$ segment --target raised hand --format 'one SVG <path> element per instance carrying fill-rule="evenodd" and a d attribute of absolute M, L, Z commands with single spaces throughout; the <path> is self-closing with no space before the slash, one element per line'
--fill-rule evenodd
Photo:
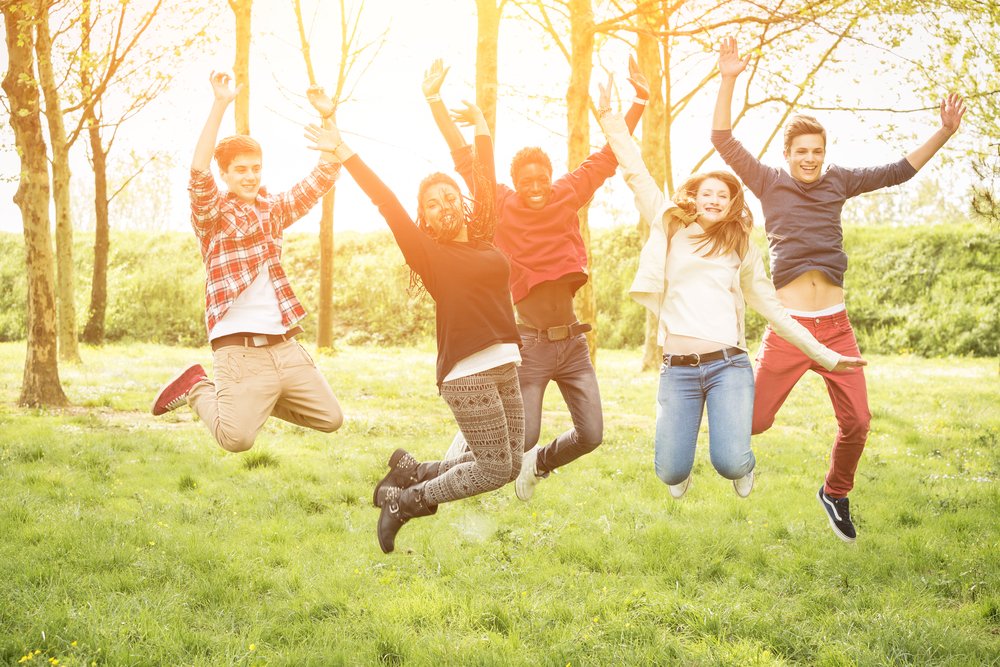
<path fill-rule="evenodd" d="M 210 81 L 213 91 L 215 99 L 227 104 L 233 101 L 242 88 L 242 85 L 235 88 L 231 88 L 232 79 L 229 74 L 225 73 L 212 71 L 210 74 Z"/>
<path fill-rule="evenodd" d="M 422 91 L 425 97 L 429 97 L 439 95 L 440 89 L 443 83 L 449 68 L 444 66 L 442 58 L 434 59 L 429 69 L 425 70 L 424 77 L 422 84 Z"/>
<path fill-rule="evenodd" d="M 473 103 L 463 99 L 464 108 L 450 109 L 450 115 L 454 121 L 464 126 L 478 126 L 481 124 L 485 125 L 485 118 L 483 113 L 480 108 Z"/>
<path fill-rule="evenodd" d="M 629 72 L 628 80 L 635 90 L 636 97 L 644 100 L 648 100 L 650 95 L 648 82 L 646 78 L 639 68 L 637 63 L 633 56 L 630 55 L 628 64 Z"/>
<path fill-rule="evenodd" d="M 314 124 L 309 124 L 305 126 L 304 136 L 310 143 L 306 146 L 313 150 L 325 152 L 332 154 L 343 144 L 343 141 L 339 129 L 333 122 L 328 122 L 326 127 L 321 127 Z"/>
<path fill-rule="evenodd" d="M 956 93 L 951 93 L 941 101 L 940 110 L 942 128 L 950 135 L 955 133 L 959 128 L 961 120 L 966 110 L 963 98 Z"/>
<path fill-rule="evenodd" d="M 836 366 L 831 370 L 834 372 L 841 372 L 850 370 L 854 368 L 866 366 L 868 361 L 858 357 L 853 357 L 841 356 Z"/>
<path fill-rule="evenodd" d="M 327 95 L 322 87 L 314 85 L 308 88 L 306 94 L 310 103 L 323 119 L 333 116 L 336 110 L 336 106 L 332 99 Z"/>
<path fill-rule="evenodd" d="M 598 115 L 600 116 L 611 111 L 611 94 L 613 86 L 613 73 L 609 70 L 607 84 L 603 85 L 598 83 L 599 92 L 598 107 Z"/>
<path fill-rule="evenodd" d="M 736 78 L 746 69 L 752 53 L 748 53 L 741 58 L 739 54 L 738 45 L 735 37 L 727 37 L 722 40 L 720 47 L 719 64 L 719 71 L 723 78 Z"/>

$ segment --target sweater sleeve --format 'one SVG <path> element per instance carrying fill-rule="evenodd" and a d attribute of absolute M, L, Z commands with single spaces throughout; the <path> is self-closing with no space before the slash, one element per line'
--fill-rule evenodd
<path fill-rule="evenodd" d="M 845 182 L 847 197 L 852 197 L 881 188 L 898 185 L 907 181 L 917 173 L 913 167 L 905 157 L 894 163 L 874 167 L 853 169 L 841 168 Z"/>
<path fill-rule="evenodd" d="M 479 163 L 488 184 L 476 183 L 474 177 L 470 176 L 466 181 L 473 199 L 478 201 L 488 197 L 487 201 L 491 201 L 495 208 L 497 199 L 497 189 L 495 171 L 495 160 L 492 139 L 490 135 L 475 135 L 476 153 L 475 159 Z M 486 192 L 479 192 L 484 187 L 488 188 Z"/>
<path fill-rule="evenodd" d="M 344 162 L 344 166 L 375 205 L 388 224 L 407 264 L 426 281 L 433 265 L 429 253 L 429 243 L 434 243 L 427 235 L 416 226 L 394 194 L 362 160 L 358 155 L 354 154 Z"/>
<path fill-rule="evenodd" d="M 773 284 L 767 275 L 761 256 L 755 245 L 751 243 L 740 267 L 740 277 L 741 289 L 749 305 L 766 318 L 773 330 L 827 370 L 832 370 L 840 360 L 840 354 L 819 343 L 811 333 L 789 315 L 777 297 Z"/>
<path fill-rule="evenodd" d="M 658 224 L 662 225 L 662 221 L 657 219 L 662 216 L 666 199 L 663 193 L 652 177 L 642 158 L 639 148 L 631 137 L 625 122 L 620 115 L 605 116 L 602 126 L 609 145 L 622 168 L 625 181 L 634 194 L 636 206 L 642 218 L 650 225 Z"/>
<path fill-rule="evenodd" d="M 726 163 L 759 199 L 766 188 L 775 181 L 780 173 L 778 169 L 764 165 L 745 148 L 733 135 L 731 130 L 712 130 L 711 137 L 712 144 Z"/>
<path fill-rule="evenodd" d="M 455 170 L 463 179 L 470 192 L 474 190 L 473 167 L 474 153 L 471 145 L 466 144 L 451 153 Z"/>

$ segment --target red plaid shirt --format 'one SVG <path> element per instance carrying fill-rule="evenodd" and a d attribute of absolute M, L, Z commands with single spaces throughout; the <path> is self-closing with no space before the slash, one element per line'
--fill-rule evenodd
<path fill-rule="evenodd" d="M 333 185 L 341 165 L 322 161 L 307 177 L 287 191 L 273 196 L 261 188 L 254 205 L 247 204 L 231 193 L 220 194 L 211 172 L 192 169 L 189 186 L 193 228 L 200 241 L 200 247 L 206 269 L 206 322 L 209 334 L 218 321 L 223 318 L 238 295 L 256 278 L 263 262 L 270 261 L 270 277 L 276 293 L 284 326 L 290 327 L 305 316 L 305 311 L 293 292 L 280 262 L 283 230 L 306 214 Z"/>

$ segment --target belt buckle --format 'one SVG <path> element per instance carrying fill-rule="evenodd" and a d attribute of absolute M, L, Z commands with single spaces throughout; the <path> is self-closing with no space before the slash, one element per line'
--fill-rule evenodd
<path fill-rule="evenodd" d="M 249 338 L 254 348 L 266 346 L 268 345 L 268 339 L 267 335 L 256 335 Z"/>
<path fill-rule="evenodd" d="M 696 367 L 700 366 L 701 361 L 699 353 L 693 353 L 689 355 L 683 355 L 691 358 L 691 356 L 695 357 L 694 362 L 687 365 L 691 367 Z"/>
<path fill-rule="evenodd" d="M 570 325 L 560 325 L 546 329 L 546 335 L 549 341 L 554 341 L 562 340 L 570 337 Z"/>

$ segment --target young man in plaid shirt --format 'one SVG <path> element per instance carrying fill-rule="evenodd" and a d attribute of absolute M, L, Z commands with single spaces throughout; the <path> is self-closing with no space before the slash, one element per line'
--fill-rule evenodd
<path fill-rule="evenodd" d="M 193 228 L 199 240 L 206 271 L 206 319 L 216 378 L 211 381 L 200 364 L 186 369 L 159 391 L 151 411 L 157 416 L 189 403 L 223 448 L 234 453 L 250 449 L 260 428 L 269 416 L 328 433 L 341 426 L 343 415 L 332 390 L 304 348 L 293 338 L 303 330 L 296 324 L 306 313 L 291 289 L 280 261 L 283 230 L 308 212 L 333 185 L 341 167 L 332 155 L 322 152 L 319 163 L 305 179 L 286 192 L 271 196 L 260 184 L 262 155 L 259 143 L 245 135 L 232 136 L 215 143 L 223 115 L 237 93 L 226 74 L 211 73 L 214 102 L 195 149 L 189 186 Z M 209 168 L 213 154 L 229 192 L 220 194 Z"/>

